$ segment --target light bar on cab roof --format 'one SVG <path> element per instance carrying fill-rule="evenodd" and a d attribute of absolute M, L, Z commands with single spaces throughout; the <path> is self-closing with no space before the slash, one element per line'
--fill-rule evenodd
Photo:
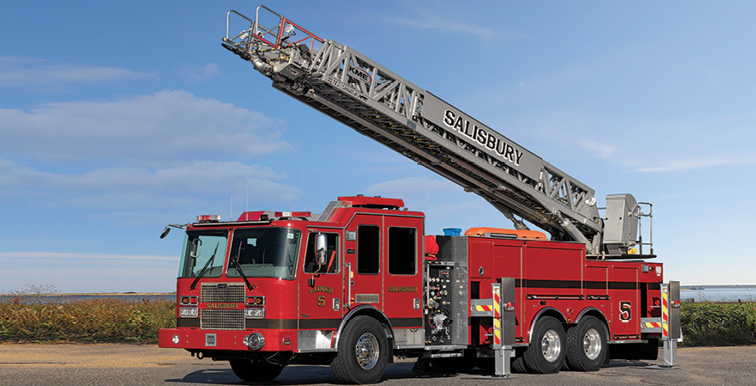
<path fill-rule="evenodd" d="M 199 215 L 201 216 L 197 216 L 197 222 L 219 222 L 221 219 L 221 215 Z"/>
<path fill-rule="evenodd" d="M 285 211 L 281 212 L 275 212 L 275 217 L 283 218 L 300 217 L 309 217 L 311 216 L 311 212 L 307 211 L 293 211 L 295 212 L 288 211 Z"/>

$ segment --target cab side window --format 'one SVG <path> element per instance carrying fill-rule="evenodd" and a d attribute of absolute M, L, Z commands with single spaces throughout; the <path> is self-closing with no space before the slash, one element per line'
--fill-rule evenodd
<path fill-rule="evenodd" d="M 416 246 L 417 242 L 417 231 L 415 228 L 395 227 L 390 227 L 388 233 L 388 266 L 389 274 L 406 275 L 411 275 L 416 273 L 416 262 L 417 251 Z"/>
<path fill-rule="evenodd" d="M 362 225 L 357 227 L 357 268 L 359 274 L 379 274 L 380 261 L 379 259 L 380 253 L 380 227 L 372 225 Z"/>
<path fill-rule="evenodd" d="M 315 239 L 318 234 L 317 232 L 309 232 L 304 266 L 304 271 L 307 273 L 335 273 L 339 272 L 338 239 L 338 235 L 329 233 L 326 234 L 327 238 L 327 261 L 326 265 L 318 266 L 315 251 Z"/>

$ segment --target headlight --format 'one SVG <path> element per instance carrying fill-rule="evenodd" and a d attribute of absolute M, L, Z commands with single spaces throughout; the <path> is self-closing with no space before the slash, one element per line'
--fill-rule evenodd
<path fill-rule="evenodd" d="M 252 334 L 244 338 L 244 342 L 250 350 L 260 350 L 264 346 L 265 340 L 263 335 L 259 333 L 252 333 Z"/>
<path fill-rule="evenodd" d="M 265 316 L 265 309 L 263 308 L 246 308 L 245 311 L 245 318 L 250 319 L 263 319 Z"/>
<path fill-rule="evenodd" d="M 180 317 L 183 318 L 196 318 L 199 316 L 199 312 L 197 307 L 180 307 L 179 312 Z"/>

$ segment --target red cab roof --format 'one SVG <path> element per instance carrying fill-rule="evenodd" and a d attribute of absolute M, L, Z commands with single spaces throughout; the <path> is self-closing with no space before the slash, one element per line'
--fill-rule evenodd
<path fill-rule="evenodd" d="M 404 203 L 402 199 L 391 198 L 373 197 L 357 195 L 359 196 L 348 196 L 338 197 L 338 200 L 347 203 L 353 207 L 376 208 L 379 209 L 387 208 L 385 209 L 398 209 L 404 207 Z"/>

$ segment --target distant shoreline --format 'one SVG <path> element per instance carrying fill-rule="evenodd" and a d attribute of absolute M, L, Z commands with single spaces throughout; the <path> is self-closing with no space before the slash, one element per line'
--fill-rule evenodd
<path fill-rule="evenodd" d="M 54 293 L 44 294 L 41 296 L 161 296 L 174 295 L 177 293 L 173 292 L 166 293 L 164 292 L 104 292 L 100 293 Z"/>
<path fill-rule="evenodd" d="M 738 285 L 681 285 L 680 288 L 682 290 L 693 290 L 714 289 L 756 289 L 756 284 L 744 285 L 736 284 Z"/>

